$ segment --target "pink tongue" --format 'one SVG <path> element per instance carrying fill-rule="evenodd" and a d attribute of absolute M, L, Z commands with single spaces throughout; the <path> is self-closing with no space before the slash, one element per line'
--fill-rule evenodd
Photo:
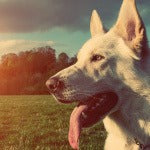
<path fill-rule="evenodd" d="M 80 106 L 75 108 L 72 113 L 70 119 L 70 125 L 69 132 L 68 136 L 69 142 L 72 148 L 75 149 L 79 150 L 79 139 L 82 128 L 81 119 L 82 112 L 87 109 L 87 106 L 86 105 L 82 105 Z"/>

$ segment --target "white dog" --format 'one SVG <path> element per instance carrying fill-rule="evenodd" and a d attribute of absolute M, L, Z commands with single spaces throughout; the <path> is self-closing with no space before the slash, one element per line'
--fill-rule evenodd
<path fill-rule="evenodd" d="M 79 138 L 82 128 L 90 126 L 103 119 L 105 127 L 108 133 L 104 149 L 107 150 L 137 150 L 141 149 L 146 150 L 150 150 L 150 64 L 150 52 L 148 51 L 148 47 L 146 33 L 144 25 L 137 11 L 135 0 L 124 0 L 116 23 L 107 33 L 103 26 L 98 13 L 94 10 L 92 14 L 90 26 L 92 38 L 85 43 L 78 54 L 78 58 L 77 63 L 68 68 L 61 71 L 49 79 L 46 83 L 50 91 L 55 97 L 59 101 L 63 103 L 68 103 L 78 101 L 79 103 L 77 107 L 73 111 L 70 119 L 69 142 L 73 149 L 79 149 Z"/>

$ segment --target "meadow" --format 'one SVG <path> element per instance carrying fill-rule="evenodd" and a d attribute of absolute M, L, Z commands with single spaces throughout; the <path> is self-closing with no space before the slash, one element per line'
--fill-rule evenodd
<path fill-rule="evenodd" d="M 51 96 L 47 95 L 35 96 L 0 96 L 0 150 L 71 150 L 68 141 L 68 137 L 69 119 L 71 112 L 76 104 L 68 105 L 58 104 Z M 106 136 L 106 132 L 105 131 L 102 123 L 98 123 L 90 128 L 84 129 L 81 135 L 80 144 L 80 150 L 103 150 L 104 141 Z"/>

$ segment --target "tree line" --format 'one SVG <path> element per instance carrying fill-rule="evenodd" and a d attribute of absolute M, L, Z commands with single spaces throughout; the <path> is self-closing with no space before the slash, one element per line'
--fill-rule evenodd
<path fill-rule="evenodd" d="M 67 54 L 63 52 L 56 56 L 56 51 L 52 48 L 48 46 L 44 47 L 39 47 L 39 48 L 27 51 L 21 52 L 18 54 L 11 53 L 4 55 L 1 57 L 0 68 L 0 95 L 9 95 L 30 94 L 48 94 L 48 91 L 45 85 L 45 83 L 48 78 L 56 73 L 61 70 L 75 63 L 76 61 L 76 57 L 72 57 L 70 58 Z"/>

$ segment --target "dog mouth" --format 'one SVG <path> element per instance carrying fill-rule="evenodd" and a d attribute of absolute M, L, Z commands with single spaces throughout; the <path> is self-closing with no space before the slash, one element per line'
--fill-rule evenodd
<path fill-rule="evenodd" d="M 76 106 L 71 114 L 70 119 L 70 125 L 69 129 L 68 138 L 70 144 L 73 149 L 79 149 L 79 139 L 82 129 L 82 128 L 89 127 L 93 125 L 105 117 L 116 105 L 118 100 L 118 96 L 113 92 L 107 92 L 103 93 L 99 93 L 90 97 L 82 102 L 81 102 Z M 64 103 L 68 103 L 67 101 L 59 100 L 60 102 Z"/>

